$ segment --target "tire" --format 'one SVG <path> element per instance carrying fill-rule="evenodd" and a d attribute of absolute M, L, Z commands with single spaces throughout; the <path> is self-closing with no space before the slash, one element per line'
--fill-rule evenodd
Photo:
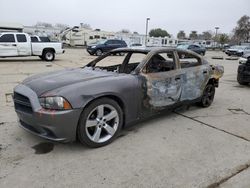
<path fill-rule="evenodd" d="M 97 49 L 95 53 L 97 56 L 101 56 L 103 53 L 101 49 Z"/>
<path fill-rule="evenodd" d="M 55 53 L 51 50 L 48 50 L 44 51 L 42 56 L 45 61 L 53 61 L 55 57 Z"/>
<path fill-rule="evenodd" d="M 112 142 L 116 138 L 120 131 L 122 127 L 123 123 L 123 112 L 121 108 L 116 101 L 108 98 L 101 98 L 94 101 L 84 109 L 81 115 L 78 126 L 77 131 L 77 136 L 80 142 L 90 147 L 95 147 L 93 148 L 104 146 Z"/>
<path fill-rule="evenodd" d="M 199 106 L 204 107 L 209 107 L 212 103 L 214 98 L 215 92 L 215 86 L 212 84 L 207 84 L 203 92 L 203 94 L 201 98 L 201 100 L 198 104 Z"/>
<path fill-rule="evenodd" d="M 237 76 L 237 80 L 240 85 L 248 85 L 248 82 L 245 82 L 241 80 L 239 76 Z"/>

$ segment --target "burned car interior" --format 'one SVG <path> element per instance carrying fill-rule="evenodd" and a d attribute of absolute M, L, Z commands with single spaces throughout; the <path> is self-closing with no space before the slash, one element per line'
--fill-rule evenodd
<path fill-rule="evenodd" d="M 123 73 L 129 74 L 135 70 L 135 69 L 142 61 L 146 56 L 147 54 L 147 52 L 124 52 L 120 53 L 114 52 L 110 52 L 91 62 L 87 65 L 87 67 L 91 67 L 95 70 L 97 69 L 114 72 Z M 117 60 L 117 54 L 123 54 L 119 56 L 119 60 Z M 114 61 L 114 56 L 116 56 L 116 58 Z"/>
<path fill-rule="evenodd" d="M 95 70 L 103 70 L 111 72 L 123 73 L 128 74 L 132 73 L 141 62 L 145 59 L 148 54 L 148 51 L 141 50 L 130 51 L 112 51 L 98 58 L 86 65 L 87 67 L 91 67 Z M 144 71 L 146 73 L 150 73 L 165 72 L 177 69 L 177 64 L 175 56 L 174 51 L 164 52 L 164 53 L 160 52 L 153 55 L 148 61 Z M 177 51 L 177 55 L 179 58 L 180 68 L 188 68 L 198 66 L 202 64 L 200 57 L 183 51 Z M 118 60 L 116 59 L 118 55 Z"/>
<path fill-rule="evenodd" d="M 196 56 L 192 55 L 193 54 L 188 54 L 185 52 L 178 52 L 179 60 L 180 60 L 180 64 L 181 68 L 186 68 L 193 67 L 201 65 L 201 59 Z"/>
<path fill-rule="evenodd" d="M 147 64 L 146 69 L 146 73 L 150 73 L 165 72 L 173 70 L 176 68 L 176 63 L 174 59 L 172 58 L 174 57 L 172 52 L 167 52 L 169 53 L 158 53 L 153 56 L 149 61 Z"/>

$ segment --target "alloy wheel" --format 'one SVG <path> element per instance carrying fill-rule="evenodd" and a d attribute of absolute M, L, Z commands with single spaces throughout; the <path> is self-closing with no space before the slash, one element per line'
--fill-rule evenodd
<path fill-rule="evenodd" d="M 113 137 L 113 136 L 116 132 L 118 128 L 119 122 L 119 116 L 117 111 L 112 105 L 106 104 L 102 104 L 93 109 L 88 115 L 86 120 L 86 124 L 85 128 L 86 134 L 91 141 L 97 143 L 102 143 L 107 141 Z"/>

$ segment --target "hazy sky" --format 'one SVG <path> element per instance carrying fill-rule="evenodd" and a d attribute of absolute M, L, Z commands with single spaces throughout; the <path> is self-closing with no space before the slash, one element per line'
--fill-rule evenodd
<path fill-rule="evenodd" d="M 0 22 L 16 22 L 21 23 L 24 25 L 32 25 L 39 21 L 53 23 L 63 23 L 71 26 L 78 25 L 82 22 L 90 24 L 92 28 L 98 28 L 109 31 L 118 31 L 122 29 L 127 29 L 145 34 L 145 19 L 150 16 L 149 29 L 159 27 L 165 29 L 170 33 L 175 35 L 180 30 L 185 30 L 186 34 L 192 30 L 196 30 L 199 32 L 210 30 L 215 31 L 214 26 L 219 26 L 220 28 L 219 32 L 223 32 L 230 33 L 235 26 L 238 19 L 245 14 L 250 16 L 250 0 L 122 0 L 63 0 L 0 0 Z"/>

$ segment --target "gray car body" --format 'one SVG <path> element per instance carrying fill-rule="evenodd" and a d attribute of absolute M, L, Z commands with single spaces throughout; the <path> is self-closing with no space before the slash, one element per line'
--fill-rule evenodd
<path fill-rule="evenodd" d="M 147 55 L 131 74 L 106 71 L 99 69 L 94 69 L 90 66 L 109 54 L 102 56 L 91 62 L 86 66 L 82 68 L 70 69 L 32 76 L 26 79 L 19 85 L 14 88 L 14 95 L 15 109 L 20 120 L 21 127 L 35 134 L 47 139 L 65 142 L 74 141 L 76 138 L 76 132 L 81 114 L 86 106 L 90 104 L 93 100 L 103 97 L 108 97 L 116 101 L 121 107 L 123 111 L 125 126 L 148 115 L 179 104 L 199 100 L 207 83 L 211 80 L 218 87 L 218 82 L 223 73 L 223 67 L 219 66 L 210 66 L 207 61 L 197 54 L 190 51 L 185 51 L 172 48 L 140 49 L 128 49 L 121 49 L 113 50 L 113 52 L 130 52 L 147 53 Z M 168 72 L 164 72 L 147 74 L 144 67 L 155 54 L 168 51 L 173 52 L 176 69 Z M 63 96 L 71 105 L 73 110 L 58 111 L 54 111 L 43 109 L 40 104 L 38 98 L 42 96 Z M 177 52 L 183 52 L 191 54 L 200 59 L 202 65 L 188 68 L 181 68 Z M 15 94 L 28 99 L 31 105 L 31 110 L 25 112 L 19 99 Z"/>

